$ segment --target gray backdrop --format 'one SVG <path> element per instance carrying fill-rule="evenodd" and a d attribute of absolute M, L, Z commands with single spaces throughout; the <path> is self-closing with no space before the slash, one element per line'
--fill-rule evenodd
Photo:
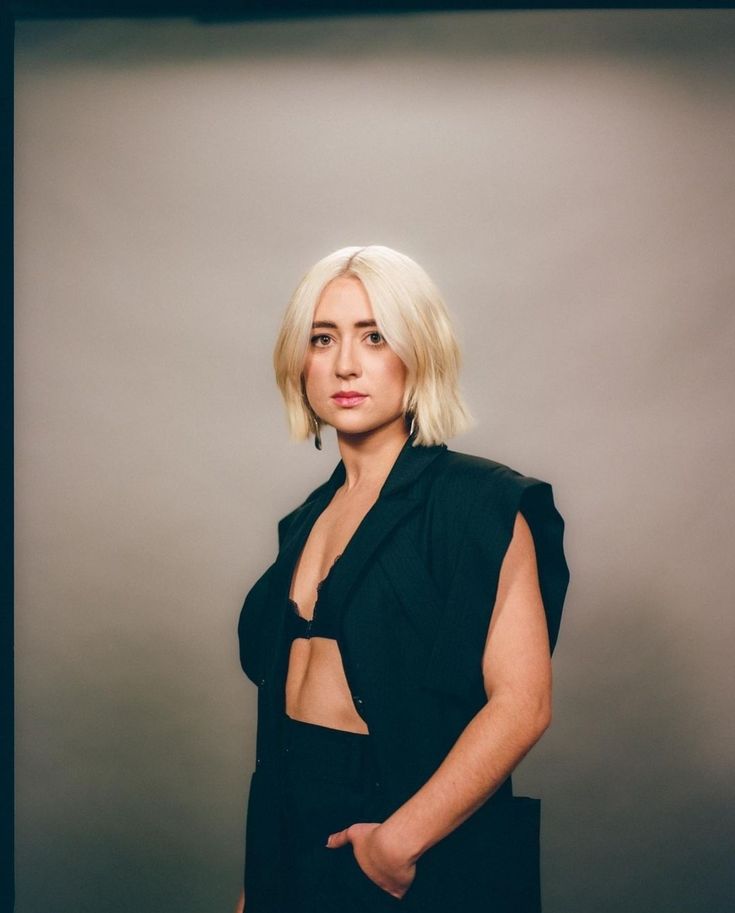
<path fill-rule="evenodd" d="M 253 764 L 255 689 L 239 671 L 235 630 L 242 597 L 276 553 L 276 521 L 330 474 L 339 457 L 331 433 L 323 452 L 290 443 L 269 359 L 290 290 L 315 259 L 344 244 L 387 243 L 415 257 L 435 278 L 455 316 L 465 355 L 463 389 L 479 423 L 449 446 L 489 457 L 551 482 L 563 517 L 572 580 L 555 661 L 555 722 L 516 773 L 516 792 L 542 796 L 544 913 L 717 913 L 733 903 L 726 859 L 733 783 L 732 671 L 733 359 L 735 12 L 591 12 L 452 14 L 205 25 L 186 20 L 26 21 L 18 23 L 16 84 L 17 292 L 17 913 L 210 913 L 230 911 L 239 887 L 246 785 Z"/>

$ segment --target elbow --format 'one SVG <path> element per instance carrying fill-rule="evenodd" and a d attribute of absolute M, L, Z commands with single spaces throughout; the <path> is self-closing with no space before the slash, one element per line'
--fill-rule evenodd
<path fill-rule="evenodd" d="M 551 724 L 552 714 L 551 700 L 548 694 L 538 695 L 535 700 L 531 702 L 526 714 L 529 723 L 529 727 L 532 743 L 538 741 Z"/>
<path fill-rule="evenodd" d="M 539 737 L 550 727 L 552 720 L 552 713 L 551 702 L 548 700 L 544 700 L 541 705 L 537 715 L 537 726 Z"/>
<path fill-rule="evenodd" d="M 496 691 L 493 695 L 489 695 L 488 708 L 505 706 L 510 719 L 514 720 L 516 727 L 524 732 L 524 741 L 528 742 L 529 747 L 538 741 L 551 724 L 552 716 L 551 696 L 548 692 L 536 693 L 520 693 L 513 691 L 500 693 Z"/>

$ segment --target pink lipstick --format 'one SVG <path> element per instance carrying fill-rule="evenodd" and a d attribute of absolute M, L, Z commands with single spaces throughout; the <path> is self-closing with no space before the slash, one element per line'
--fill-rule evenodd
<path fill-rule="evenodd" d="M 332 398 L 335 402 L 342 406 L 349 407 L 354 406 L 362 402 L 368 396 L 355 391 L 344 391 L 333 395 Z"/>

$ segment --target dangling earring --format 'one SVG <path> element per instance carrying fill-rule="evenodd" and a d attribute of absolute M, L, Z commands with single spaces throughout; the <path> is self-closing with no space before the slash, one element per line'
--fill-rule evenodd
<path fill-rule="evenodd" d="M 320 451 L 322 450 L 322 442 L 320 434 L 320 428 L 318 419 L 315 416 L 314 421 L 315 429 L 314 436 L 314 440 L 315 448 Z"/>
<path fill-rule="evenodd" d="M 415 414 L 413 413 L 409 413 L 411 417 L 409 432 L 409 437 L 413 436 L 415 428 Z"/>

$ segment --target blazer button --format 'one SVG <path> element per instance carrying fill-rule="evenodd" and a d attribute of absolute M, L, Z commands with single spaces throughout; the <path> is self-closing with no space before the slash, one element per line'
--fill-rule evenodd
<path fill-rule="evenodd" d="M 362 706 L 364 703 L 363 699 L 359 696 L 357 695 L 353 695 L 353 699 L 354 701 L 357 705 Z"/>
<path fill-rule="evenodd" d="M 266 677 L 262 677 L 259 683 L 259 686 L 261 686 L 265 685 L 266 681 Z"/>

